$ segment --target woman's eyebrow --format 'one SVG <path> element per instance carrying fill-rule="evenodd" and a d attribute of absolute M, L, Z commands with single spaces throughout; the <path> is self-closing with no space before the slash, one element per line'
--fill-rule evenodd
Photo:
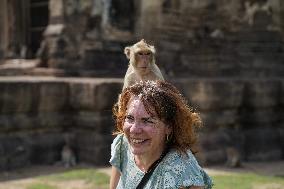
<path fill-rule="evenodd" d="M 157 119 L 153 116 L 149 116 L 151 117 L 143 117 L 142 120 L 146 121 L 151 120 L 155 120 Z"/>

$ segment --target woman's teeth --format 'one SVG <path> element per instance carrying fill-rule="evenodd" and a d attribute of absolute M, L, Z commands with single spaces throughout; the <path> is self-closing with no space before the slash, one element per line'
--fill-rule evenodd
<path fill-rule="evenodd" d="M 140 139 L 132 139 L 132 142 L 136 144 L 144 142 L 146 140 Z"/>

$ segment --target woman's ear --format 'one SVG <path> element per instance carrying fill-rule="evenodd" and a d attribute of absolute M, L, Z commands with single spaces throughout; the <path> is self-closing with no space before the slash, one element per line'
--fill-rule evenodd
<path fill-rule="evenodd" d="M 172 139 L 173 135 L 172 128 L 171 126 L 167 126 L 166 129 L 166 137 L 165 135 L 166 139 L 165 138 L 166 141 L 164 142 L 169 143 L 170 143 Z"/>
<path fill-rule="evenodd" d="M 166 129 L 166 133 L 167 135 L 171 135 L 172 133 L 172 126 L 167 126 Z"/>
<path fill-rule="evenodd" d="M 174 133 L 172 133 L 173 131 L 173 127 L 169 126 L 167 126 L 166 129 L 166 136 L 168 136 L 168 137 L 172 135 Z"/>

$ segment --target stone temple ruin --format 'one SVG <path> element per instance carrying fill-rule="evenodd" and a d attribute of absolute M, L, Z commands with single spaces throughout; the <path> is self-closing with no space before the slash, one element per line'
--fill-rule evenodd
<path fill-rule="evenodd" d="M 111 109 L 122 87 L 123 77 L 127 67 L 127 61 L 123 53 L 123 48 L 143 38 L 157 47 L 157 62 L 167 80 L 175 84 L 188 99 L 193 108 L 200 112 L 205 125 L 200 134 L 200 151 L 198 158 L 202 164 L 225 163 L 229 157 L 228 149 L 234 149 L 241 154 L 242 161 L 254 161 L 281 160 L 284 156 L 284 121 L 282 113 L 284 109 L 284 2 L 280 0 L 159 0 L 152 1 L 142 0 L 133 1 L 107 0 L 1 0 L 0 6 L 0 79 L 0 171 L 33 164 L 52 164 L 60 160 L 60 152 L 65 141 L 65 135 L 69 136 L 78 161 L 92 163 L 96 165 L 107 165 L 110 155 L 111 133 L 114 125 L 111 115 Z"/>

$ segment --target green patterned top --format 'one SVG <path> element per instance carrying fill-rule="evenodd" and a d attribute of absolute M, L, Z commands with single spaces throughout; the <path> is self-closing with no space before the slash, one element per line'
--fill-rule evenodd
<path fill-rule="evenodd" d="M 199 186 L 203 186 L 207 189 L 211 189 L 213 184 L 211 179 L 199 165 L 194 156 L 189 149 L 187 153 L 188 156 L 183 155 L 172 149 L 167 154 L 159 164 L 154 171 L 144 188 L 147 189 L 177 189 L 182 187 Z M 136 165 L 134 161 L 134 156 L 130 151 L 128 142 L 126 138 L 123 134 L 119 134 L 114 140 L 111 147 L 111 157 L 110 161 L 111 165 L 116 167 L 120 172 L 121 174 L 117 189 L 135 189 L 143 177 L 145 173 L 140 170 Z"/>

